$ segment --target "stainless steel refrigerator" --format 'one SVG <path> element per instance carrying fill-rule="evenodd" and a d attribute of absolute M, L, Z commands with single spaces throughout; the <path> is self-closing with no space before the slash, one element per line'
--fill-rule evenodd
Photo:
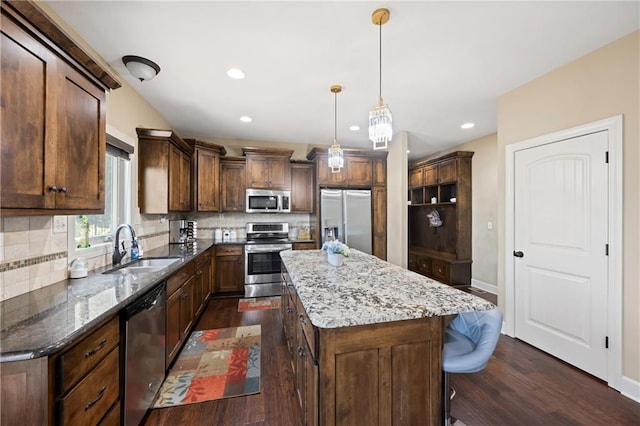
<path fill-rule="evenodd" d="M 341 190 L 321 189 L 321 218 L 322 240 L 323 244 L 327 239 L 337 239 L 351 247 L 369 254 L 372 254 L 372 207 L 370 190 Z"/>

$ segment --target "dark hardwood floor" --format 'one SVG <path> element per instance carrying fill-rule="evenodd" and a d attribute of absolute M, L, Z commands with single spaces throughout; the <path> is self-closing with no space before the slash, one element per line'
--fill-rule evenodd
<path fill-rule="evenodd" d="M 452 415 L 469 426 L 482 425 L 640 425 L 640 405 L 608 387 L 604 383 L 516 339 L 502 336 L 492 359 L 485 370 L 479 373 L 451 375 L 451 380 L 457 394 L 452 403 Z M 237 312 L 237 298 L 227 299 L 212 299 L 196 327 L 198 330 L 256 324 L 262 324 L 261 370 L 262 390 L 260 394 L 168 408 L 152 410 L 146 421 L 145 425 L 300 425 L 300 410 L 294 389 L 291 365 L 283 334 L 279 310 Z"/>

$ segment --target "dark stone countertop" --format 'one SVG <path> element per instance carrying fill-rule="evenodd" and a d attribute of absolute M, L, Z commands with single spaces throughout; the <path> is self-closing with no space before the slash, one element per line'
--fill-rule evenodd
<path fill-rule="evenodd" d="M 153 250 L 145 251 L 144 258 L 159 257 L 179 257 L 180 261 L 158 271 L 138 274 L 102 274 L 109 266 L 90 271 L 88 277 L 79 279 L 70 279 L 0 302 L 0 310 L 2 330 L 0 330 L 0 362 L 23 360 L 51 355 L 82 337 L 103 321 L 111 317 L 197 256 L 218 243 L 212 240 L 197 240 L 196 244 L 188 246 L 170 244 Z M 237 240 L 234 244 L 243 244 Z"/>

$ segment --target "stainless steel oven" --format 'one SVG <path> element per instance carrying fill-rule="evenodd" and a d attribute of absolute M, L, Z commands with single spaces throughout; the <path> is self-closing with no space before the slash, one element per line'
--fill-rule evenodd
<path fill-rule="evenodd" d="M 261 297 L 277 295 L 281 293 L 280 283 L 281 279 L 281 261 L 279 253 L 284 250 L 292 249 L 292 245 L 288 240 L 288 223 L 248 223 L 247 228 L 247 243 L 245 247 L 245 297 Z"/>

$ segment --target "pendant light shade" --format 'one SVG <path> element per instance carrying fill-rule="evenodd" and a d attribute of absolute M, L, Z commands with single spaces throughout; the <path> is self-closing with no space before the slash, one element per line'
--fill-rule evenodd
<path fill-rule="evenodd" d="M 384 104 L 382 96 L 382 26 L 390 19 L 390 13 L 388 9 L 382 8 L 374 11 L 372 15 L 372 23 L 379 26 L 379 89 L 378 104 L 369 112 L 369 138 L 373 144 L 373 149 L 386 149 L 389 143 L 392 139 L 393 130 L 392 125 L 392 115 L 390 110 L 386 104 Z"/>
<path fill-rule="evenodd" d="M 122 60 L 129 72 L 135 77 L 141 81 L 145 81 L 150 80 L 156 76 L 161 70 L 159 66 L 154 62 L 148 59 L 142 57 L 131 55 L 127 55 L 122 58 Z"/>
<path fill-rule="evenodd" d="M 343 151 L 337 141 L 337 94 L 341 92 L 342 88 L 340 85 L 334 85 L 329 89 L 334 95 L 334 136 L 333 143 L 330 147 L 328 151 L 328 165 L 331 169 L 332 173 L 339 173 L 344 166 L 344 158 Z"/>

